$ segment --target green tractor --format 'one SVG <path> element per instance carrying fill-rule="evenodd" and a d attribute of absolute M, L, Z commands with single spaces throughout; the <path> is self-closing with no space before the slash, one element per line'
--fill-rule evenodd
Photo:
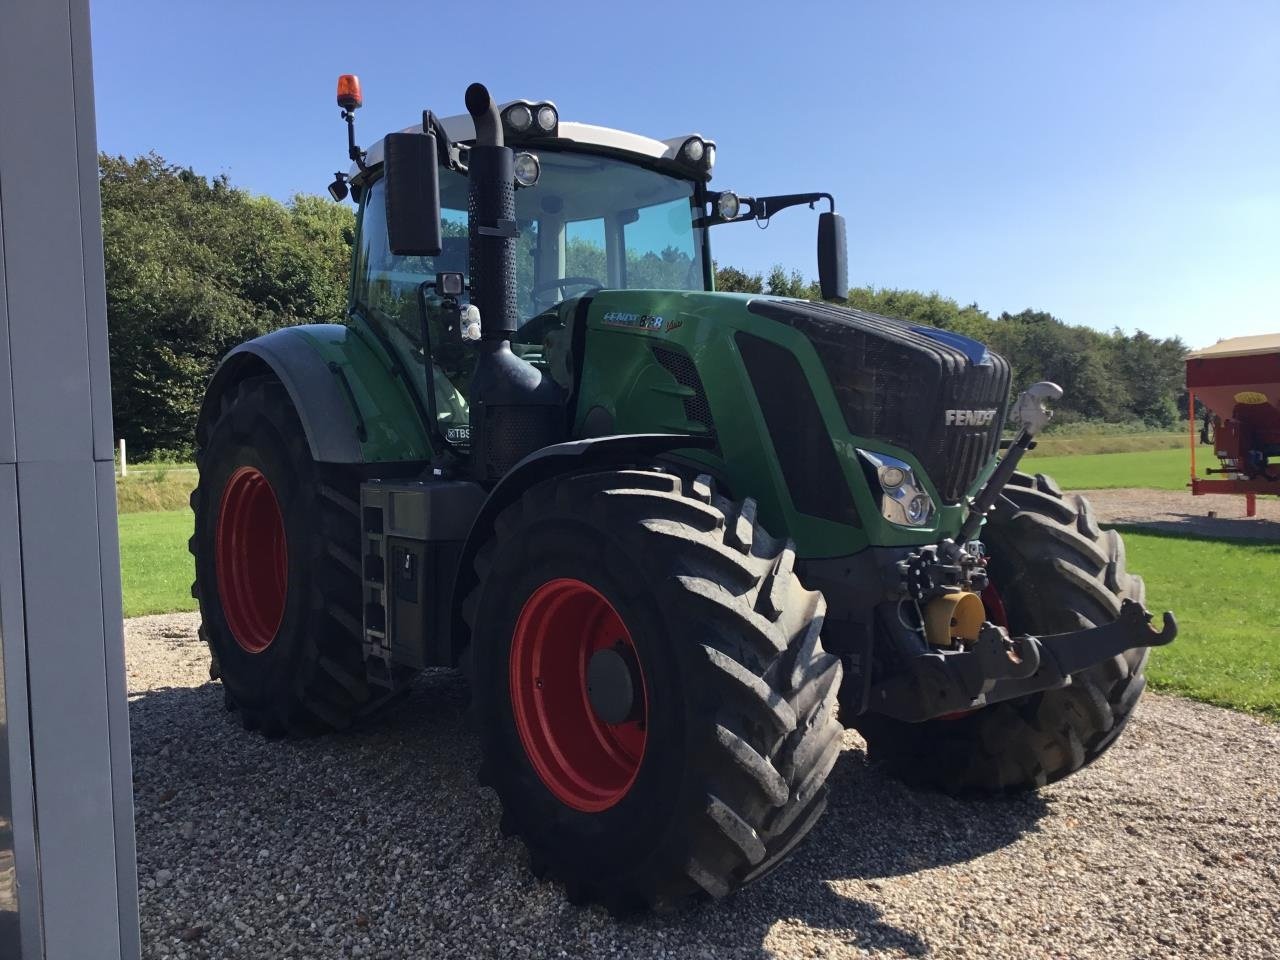
<path fill-rule="evenodd" d="M 196 584 L 213 673 L 244 725 L 272 738 L 345 728 L 374 712 L 427 667 L 459 667 L 469 676 L 483 757 L 479 775 L 503 803 L 502 829 L 525 841 L 534 873 L 561 880 L 571 898 L 624 912 L 725 895 L 776 867 L 817 822 L 846 725 L 860 730 L 872 759 L 908 781 L 956 792 L 1036 788 L 1080 769 L 1112 745 L 1142 692 L 1146 648 L 1174 638 L 1171 614 L 1157 633 L 1116 533 L 1100 531 L 1085 500 L 1014 469 L 1061 390 L 1039 383 L 1011 405 L 1008 362 L 966 337 L 836 305 L 845 295 L 845 226 L 827 193 L 748 198 L 709 189 L 716 144 L 697 135 L 664 140 L 559 119 L 554 103 L 518 100 L 499 107 L 479 83 L 466 90 L 467 113 L 390 134 L 366 151 L 354 142 L 359 85 L 347 76 L 338 85 L 353 166 L 329 190 L 359 204 L 348 322 L 286 328 L 232 349 L 211 380 L 196 429 L 200 483 L 194 494 Z M 709 233 L 817 202 L 821 302 L 714 292 Z M 1006 421 L 1022 429 L 1002 445 Z"/>

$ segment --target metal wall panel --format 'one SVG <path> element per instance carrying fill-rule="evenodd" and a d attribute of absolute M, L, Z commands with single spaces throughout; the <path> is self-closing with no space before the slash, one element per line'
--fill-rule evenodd
<path fill-rule="evenodd" d="M 41 956 L 38 865 L 34 829 L 34 802 L 28 716 L 25 634 L 20 556 L 17 550 L 2 547 L 19 543 L 16 466 L 9 464 L 0 465 L 0 674 L 0 774 L 0 819 L 8 821 L 8 831 L 0 830 L 0 860 L 8 859 L 9 874 L 0 876 L 0 956 L 8 960 L 32 960 Z"/>
<path fill-rule="evenodd" d="M 98 509 L 99 556 L 103 594 L 102 617 L 112 788 L 116 800 L 114 807 L 118 907 L 122 957 L 137 957 L 140 953 L 138 914 L 138 888 L 135 849 L 134 806 L 121 798 L 132 798 L 132 777 L 129 720 L 121 595 L 119 537 L 115 511 L 116 495 L 114 462 L 96 463 L 97 504 L 111 504 L 110 512 Z"/>
<path fill-rule="evenodd" d="M 71 65 L 71 26 L 68 2 L 8 1 L 0 37 L 0 90 L 21 91 L 21 95 L 0 97 L 0 180 L 3 184 L 5 254 L 14 417 L 18 460 L 92 459 L 92 424 L 84 286 L 80 279 L 83 245 L 76 110 Z"/>
<path fill-rule="evenodd" d="M 0 177 L 0 380 L 7 380 L 7 372 L 10 368 L 6 283 L 5 278 L 3 196 L 3 179 Z M 0 389 L 0 464 L 13 463 L 16 459 L 13 413 L 13 398 L 7 383 L 3 383 L 3 389 Z"/>
<path fill-rule="evenodd" d="M 100 217 L 100 197 L 88 0 L 70 2 L 71 49 L 78 155 L 79 201 L 81 213 L 85 314 L 89 321 L 87 328 L 89 383 L 92 402 L 92 439 L 94 460 L 113 461 L 114 441 L 112 428 L 106 295 Z"/>
<path fill-rule="evenodd" d="M 95 468 L 91 462 L 18 462 L 18 473 L 31 726 L 46 952 L 49 959 L 101 956 L 101 945 L 119 941 L 115 830 L 108 710 Z"/>
<path fill-rule="evenodd" d="M 83 0 L 0 0 L 0 90 L 21 93 L 0 98 L 0 322 L 0 393 L 0 651 L 3 655 L 0 742 L 0 818 L 12 823 L 9 835 L 0 830 L 0 861 L 11 836 L 16 873 L 22 960 L 133 960 L 139 954 L 131 779 L 115 508 L 107 339 L 87 1 Z M 8 930 L 0 919 L 0 958 L 19 956 Z M 8 889 L 0 877 L 0 917 Z"/>

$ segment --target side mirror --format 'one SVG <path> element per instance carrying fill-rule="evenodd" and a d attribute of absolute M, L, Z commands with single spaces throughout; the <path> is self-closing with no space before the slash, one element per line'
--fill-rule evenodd
<path fill-rule="evenodd" d="M 437 256 L 441 250 L 440 200 L 436 137 L 432 132 L 422 133 L 393 133 L 386 136 L 384 142 L 384 166 L 386 219 L 389 250 L 396 256 Z"/>
<path fill-rule="evenodd" d="M 825 300 L 845 300 L 848 292 L 846 227 L 843 215 L 833 212 L 824 212 L 819 215 L 817 253 L 820 291 Z"/>

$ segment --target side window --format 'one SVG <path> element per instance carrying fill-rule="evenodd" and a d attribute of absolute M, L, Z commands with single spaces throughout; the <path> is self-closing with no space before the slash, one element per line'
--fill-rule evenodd
<path fill-rule="evenodd" d="M 406 257 L 393 255 L 388 248 L 385 213 L 385 195 L 382 180 L 373 184 L 363 202 L 359 246 L 355 262 L 354 305 L 370 323 L 378 325 L 392 345 L 408 362 L 410 368 L 423 371 L 422 387 L 427 389 L 428 371 L 425 363 L 430 355 L 429 381 L 441 435 L 455 444 L 469 441 L 467 396 L 474 359 L 472 347 L 461 342 L 442 314 L 428 303 L 427 328 L 430 343 L 423 343 L 423 327 L 418 298 L 419 286 L 440 272 L 467 272 L 467 218 L 464 210 L 442 209 L 442 252 L 435 257 Z"/>
<path fill-rule="evenodd" d="M 436 257 L 405 257 L 393 255 L 387 245 L 384 184 L 379 180 L 372 185 L 364 202 L 360 234 L 360 247 L 356 259 L 355 304 L 375 313 L 378 319 L 392 324 L 416 344 L 420 339 L 417 296 L 418 285 L 440 272 L 467 272 L 467 220 L 465 211 L 442 209 L 443 250 Z"/>

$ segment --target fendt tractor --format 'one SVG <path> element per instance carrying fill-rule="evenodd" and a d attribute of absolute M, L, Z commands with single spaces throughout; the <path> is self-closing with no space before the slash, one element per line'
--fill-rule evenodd
<path fill-rule="evenodd" d="M 1174 638 L 1171 614 L 1155 629 L 1117 534 L 1100 530 L 1085 500 L 1015 469 L 1062 390 L 1036 383 L 1010 404 L 1010 364 L 972 339 L 846 307 L 845 224 L 828 193 L 749 197 L 709 189 L 717 145 L 697 134 L 665 140 L 560 119 L 554 102 L 517 100 L 498 107 L 482 84 L 466 89 L 466 115 L 423 121 L 361 150 L 353 129 L 359 82 L 344 75 L 338 89 L 352 166 L 329 189 L 359 204 L 347 322 L 285 328 L 232 349 L 210 382 L 197 425 L 195 584 L 215 676 L 245 727 L 273 737 L 344 728 L 374 713 L 427 667 L 456 667 L 468 676 L 482 755 L 479 777 L 502 801 L 502 831 L 523 838 L 533 873 L 562 881 L 573 902 L 599 902 L 620 913 L 721 897 L 775 868 L 818 821 L 846 725 L 861 731 L 871 760 L 910 782 L 956 792 L 1033 789 L 1083 768 L 1115 742 L 1143 689 L 1146 649 Z M 817 203 L 820 302 L 715 292 L 709 233 Z"/>

